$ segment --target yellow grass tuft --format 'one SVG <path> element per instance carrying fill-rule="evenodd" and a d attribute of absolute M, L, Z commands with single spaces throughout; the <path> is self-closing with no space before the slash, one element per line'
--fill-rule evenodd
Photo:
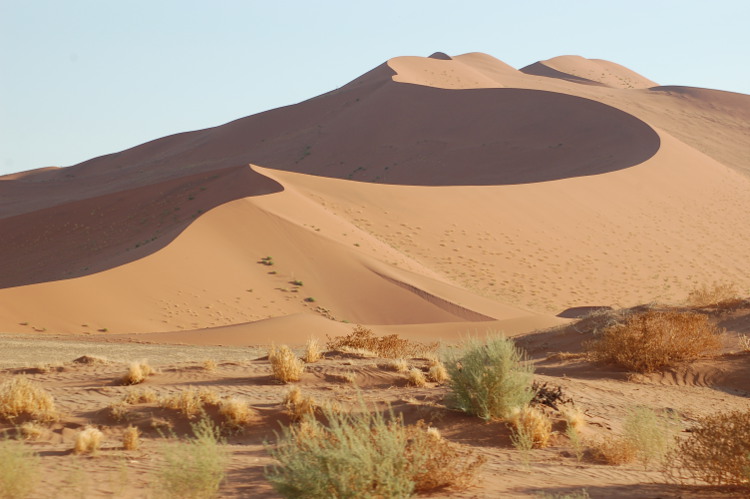
<path fill-rule="evenodd" d="M 123 434 L 123 446 L 124 450 L 137 450 L 140 445 L 140 432 L 138 428 L 132 426 L 128 426 L 125 430 Z"/>
<path fill-rule="evenodd" d="M 205 371 L 212 372 L 216 370 L 217 366 L 216 362 L 212 359 L 207 359 L 202 362 L 202 367 Z"/>
<path fill-rule="evenodd" d="M 426 386 L 427 381 L 424 374 L 420 369 L 416 368 L 411 368 L 406 374 L 407 381 L 409 385 L 418 387 L 422 387 Z"/>
<path fill-rule="evenodd" d="M 548 446 L 552 431 L 551 422 L 548 416 L 540 410 L 530 406 L 525 406 L 513 411 L 508 421 L 518 438 L 523 439 L 527 445 L 533 448 L 543 448 Z"/>
<path fill-rule="evenodd" d="M 306 343 L 305 347 L 305 351 L 303 357 L 304 362 L 309 363 L 313 363 L 318 361 L 321 357 L 321 351 L 320 344 L 318 340 L 314 338 L 309 338 Z"/>
<path fill-rule="evenodd" d="M 443 383 L 448 380 L 448 374 L 447 370 L 443 364 L 439 361 L 431 362 L 427 376 L 431 381 L 438 383 Z"/>
<path fill-rule="evenodd" d="M 149 388 L 130 388 L 126 393 L 122 400 L 124 402 L 128 404 L 149 403 L 154 402 L 158 400 L 158 396 L 155 391 Z"/>
<path fill-rule="evenodd" d="M 622 437 L 613 437 L 611 436 L 595 442 L 591 448 L 592 456 L 597 460 L 612 465 L 620 465 L 634 462 L 638 456 L 638 449 L 632 442 Z"/>
<path fill-rule="evenodd" d="M 362 326 L 358 325 L 349 335 L 329 338 L 326 347 L 329 350 L 343 351 L 345 347 L 351 349 L 358 349 L 372 352 L 377 356 L 388 358 L 422 357 L 428 353 L 436 351 L 438 343 L 424 344 L 400 338 L 396 334 L 379 337 L 374 336 L 373 331 Z"/>
<path fill-rule="evenodd" d="M 28 421 L 17 427 L 22 437 L 26 440 L 37 440 L 48 431 L 46 428 L 33 421 Z"/>
<path fill-rule="evenodd" d="M 586 423 L 585 416 L 583 412 L 579 409 L 574 407 L 570 408 L 567 407 L 562 410 L 562 415 L 565 421 L 568 428 L 572 428 L 577 431 L 581 431 L 585 427 Z"/>
<path fill-rule="evenodd" d="M 219 397 L 214 391 L 206 389 L 197 390 L 191 386 L 174 394 L 164 397 L 159 400 L 159 406 L 178 411 L 188 418 L 192 418 L 204 412 L 204 405 L 218 405 L 220 401 Z"/>
<path fill-rule="evenodd" d="M 219 405 L 219 412 L 225 419 L 228 425 L 235 428 L 239 428 L 248 424 L 256 418 L 257 414 L 249 405 L 247 401 L 237 397 L 231 397 L 221 401 Z"/>
<path fill-rule="evenodd" d="M 378 363 L 377 367 L 384 370 L 397 372 L 398 373 L 405 373 L 411 368 L 405 359 L 394 359 L 383 363 Z"/>
<path fill-rule="evenodd" d="M 272 376 L 276 379 L 285 383 L 299 380 L 304 370 L 304 362 L 295 355 L 289 347 L 282 344 L 279 348 L 274 348 L 273 352 L 269 352 L 269 360 L 271 364 L 272 372 Z"/>
<path fill-rule="evenodd" d="M 585 345 L 593 360 L 618 365 L 632 371 L 644 373 L 662 370 L 673 366 L 682 361 L 693 360 L 720 347 L 719 329 L 708 321 L 705 315 L 689 312 L 661 311 L 651 310 L 646 312 L 630 316 L 621 324 L 617 324 L 606 329 L 601 336 Z"/>
<path fill-rule="evenodd" d="M 301 420 L 304 416 L 314 414 L 317 407 L 317 404 L 312 396 L 304 396 L 297 385 L 291 387 L 287 393 L 283 402 L 287 408 L 287 411 L 294 420 Z"/>
<path fill-rule="evenodd" d="M 77 433 L 74 446 L 74 453 L 79 454 L 96 454 L 100 447 L 103 436 L 101 431 L 93 427 L 86 427 L 85 429 Z"/>
<path fill-rule="evenodd" d="M 122 384 L 129 385 L 139 384 L 145 381 L 148 377 L 155 372 L 145 359 L 140 361 L 132 362 L 129 366 L 128 371 L 121 379 Z"/>
<path fill-rule="evenodd" d="M 327 373 L 326 376 L 329 380 L 345 383 L 354 384 L 358 375 L 352 371 L 348 370 L 343 372 L 335 373 Z"/>
<path fill-rule="evenodd" d="M 119 422 L 127 419 L 129 412 L 127 403 L 123 401 L 118 401 L 110 404 L 106 407 L 107 412 L 114 421 Z"/>
<path fill-rule="evenodd" d="M 21 376 L 12 378 L 0 384 L 0 419 L 14 419 L 18 417 L 29 417 L 36 420 L 47 421 L 57 420 L 58 415 L 56 411 L 53 397 L 43 387 Z"/>

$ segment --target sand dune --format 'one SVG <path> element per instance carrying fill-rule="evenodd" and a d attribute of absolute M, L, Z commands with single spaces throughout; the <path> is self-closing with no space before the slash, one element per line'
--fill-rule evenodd
<path fill-rule="evenodd" d="M 623 66 L 609 61 L 593 59 L 587 59 L 580 56 L 569 56 L 556 57 L 548 60 L 538 62 L 523 68 L 519 71 L 529 74 L 551 78 L 558 78 L 576 83 L 630 89 L 656 87 L 658 84 L 646 78 Z"/>

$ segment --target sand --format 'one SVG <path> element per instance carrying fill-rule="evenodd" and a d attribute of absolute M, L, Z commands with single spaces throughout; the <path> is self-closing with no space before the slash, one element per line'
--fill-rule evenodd
<path fill-rule="evenodd" d="M 538 380 L 562 386 L 592 420 L 592 438 L 618 431 L 628 408 L 638 404 L 681 411 L 687 425 L 712 409 L 748 408 L 747 355 L 738 352 L 737 335 L 750 333 L 746 308 L 711 316 L 726 329 L 722 353 L 666 373 L 635 377 L 573 357 L 557 361 L 545 360 L 553 352 L 582 353 L 581 337 L 569 329 L 577 310 L 629 307 L 652 302 L 679 304 L 696 285 L 733 282 L 740 296 L 750 295 L 748 259 L 750 212 L 750 96 L 681 86 L 662 86 L 616 63 L 566 55 L 515 69 L 487 54 L 436 55 L 394 58 L 336 90 L 298 104 L 243 118 L 214 128 L 170 136 L 66 168 L 47 168 L 0 177 L 0 344 L 3 348 L 1 381 L 23 369 L 50 389 L 66 415 L 34 447 L 43 452 L 46 476 L 37 494 L 50 498 L 61 479 L 71 483 L 68 494 L 85 485 L 92 498 L 122 490 L 125 497 L 142 497 L 149 486 L 144 474 L 158 458 L 158 437 L 151 435 L 137 455 L 120 451 L 115 442 L 123 427 L 100 413 L 125 390 L 112 383 L 129 361 L 146 357 L 163 371 L 147 383 L 166 394 L 194 384 L 245 397 L 265 415 L 261 425 L 231 438 L 232 468 L 222 496 L 275 496 L 261 471 L 270 461 L 262 445 L 283 420 L 283 386 L 269 382 L 265 346 L 284 343 L 299 349 L 307 339 L 348 334 L 356 324 L 417 341 L 453 344 L 468 336 L 496 332 L 515 337 L 535 360 Z M 473 489 L 444 493 L 452 497 L 527 497 L 539 492 L 560 493 L 586 488 L 593 497 L 650 496 L 710 497 L 711 491 L 667 485 L 659 472 L 628 465 L 616 467 L 572 460 L 564 437 L 523 464 L 502 422 L 485 423 L 445 408 L 446 387 L 408 388 L 398 376 L 375 368 L 375 360 L 329 358 L 308 373 L 301 384 L 321 398 L 356 399 L 354 387 L 333 384 L 329 375 L 352 363 L 368 400 L 389 401 L 410 418 L 432 410 L 445 437 L 490 459 Z M 111 444 L 100 458 L 77 461 L 67 453 L 75 429 L 89 421 L 103 427 Z M 68 364 L 78 355 L 110 351 L 113 363 L 96 367 Z M 89 471 L 112 475 L 105 483 L 94 483 Z M 200 368 L 209 358 L 219 364 L 214 372 Z M 155 408 L 143 406 L 140 425 Z"/>

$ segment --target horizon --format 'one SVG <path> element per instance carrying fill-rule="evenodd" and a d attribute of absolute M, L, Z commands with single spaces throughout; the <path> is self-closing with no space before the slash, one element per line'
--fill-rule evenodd
<path fill-rule="evenodd" d="M 443 52 L 453 56 L 471 52 L 484 52 L 518 69 L 560 55 L 579 55 L 592 59 L 604 59 L 620 64 L 662 85 L 681 85 L 750 94 L 750 70 L 743 63 L 750 36 L 741 25 L 750 13 L 750 4 L 737 1 L 714 2 L 709 11 L 702 2 L 632 2 L 626 6 L 606 6 L 584 1 L 570 7 L 542 1 L 530 7 L 473 1 L 457 12 L 446 2 L 385 3 L 375 8 L 332 2 L 318 6 L 288 2 L 266 5 L 253 2 L 224 2 L 217 6 L 167 1 L 153 5 L 142 1 L 121 5 L 82 1 L 61 5 L 48 0 L 31 4 L 5 1 L 0 4 L 1 60 L 7 74 L 0 82 L 0 175 L 53 166 L 65 167 L 173 134 L 216 126 L 251 115 L 300 102 L 340 87 L 393 57 Z"/>

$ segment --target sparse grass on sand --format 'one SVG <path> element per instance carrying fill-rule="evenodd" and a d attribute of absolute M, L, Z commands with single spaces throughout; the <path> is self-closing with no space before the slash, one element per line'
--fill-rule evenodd
<path fill-rule="evenodd" d="M 688 438 L 679 442 L 674 450 L 669 456 L 666 472 L 671 479 L 680 483 L 706 483 L 713 485 L 741 486 L 750 489 L 750 411 L 742 411 L 724 412 L 702 418 L 695 427 L 691 428 Z"/>
<path fill-rule="evenodd" d="M 445 362 L 449 377 L 448 385 L 451 391 L 450 402 L 457 408 L 486 420 L 509 417 L 514 410 L 528 405 L 534 395 L 531 385 L 533 373 L 533 366 L 524 360 L 522 355 L 511 340 L 498 335 L 488 336 L 484 343 L 474 338 L 468 339 L 460 350 L 448 352 Z"/>
<path fill-rule="evenodd" d="M 448 373 L 443 363 L 438 360 L 433 360 L 435 361 L 430 361 L 429 369 L 427 375 L 428 379 L 434 382 L 439 383 L 445 383 L 448 379 Z"/>
<path fill-rule="evenodd" d="M 349 334 L 344 336 L 329 337 L 326 346 L 328 350 L 341 350 L 345 347 L 373 352 L 377 357 L 396 359 L 404 358 L 421 357 L 428 353 L 433 352 L 437 349 L 438 343 L 425 344 L 400 338 L 396 334 L 379 337 L 375 336 L 373 331 L 359 325 Z"/>
<path fill-rule="evenodd" d="M 281 345 L 280 347 L 272 349 L 269 353 L 269 360 L 271 364 L 273 378 L 285 383 L 299 380 L 304 370 L 304 362 L 296 356 L 292 350 L 287 345 Z"/>
<path fill-rule="evenodd" d="M 391 412 L 370 411 L 362 401 L 358 412 L 344 412 L 325 407 L 322 411 L 325 424 L 310 416 L 304 417 L 300 423 L 283 428 L 275 446 L 268 449 L 278 463 L 266 469 L 266 476 L 278 492 L 285 497 L 327 498 L 332 497 L 409 497 L 415 493 L 453 485 L 463 485 L 469 482 L 484 459 L 464 456 L 434 431 L 427 431 L 422 424 L 408 427 Z"/>
<path fill-rule="evenodd" d="M 22 499 L 30 495 L 39 479 L 40 467 L 39 457 L 22 442 L 4 439 L 0 439 L 0 499 Z"/>
<path fill-rule="evenodd" d="M 382 363 L 378 363 L 377 366 L 380 369 L 401 373 L 406 373 L 410 367 L 408 363 L 405 359 L 393 359 Z"/>
<path fill-rule="evenodd" d="M 137 450 L 140 445 L 140 432 L 138 428 L 132 426 L 128 426 L 125 430 L 123 434 L 123 450 Z"/>
<path fill-rule="evenodd" d="M 534 448 L 543 448 L 548 446 L 552 433 L 552 424 L 550 418 L 543 412 L 539 409 L 530 406 L 514 409 L 507 421 L 513 432 L 512 439 L 515 446 L 527 450 Z"/>
<path fill-rule="evenodd" d="M 198 389 L 190 387 L 173 394 L 159 399 L 159 406 L 178 411 L 188 418 L 192 418 L 204 412 L 204 405 L 217 405 L 221 402 L 216 392 L 210 389 L 206 388 Z"/>
<path fill-rule="evenodd" d="M 692 290 L 688 295 L 686 302 L 687 306 L 700 307 L 711 307 L 728 308 L 739 304 L 744 301 L 739 296 L 739 291 L 735 283 L 723 282 L 715 282 L 710 285 L 704 284 Z"/>
<path fill-rule="evenodd" d="M 221 400 L 219 404 L 219 413 L 224 419 L 227 426 L 234 429 L 239 429 L 247 425 L 257 417 L 256 411 L 251 408 L 247 400 L 236 396 L 234 396 Z"/>
<path fill-rule="evenodd" d="M 195 438 L 174 442 L 166 442 L 162 445 L 161 452 L 163 463 L 155 471 L 155 488 L 160 492 L 159 497 L 178 499 L 205 499 L 217 497 L 219 489 L 225 477 L 229 456 L 221 438 L 219 429 L 206 417 L 191 425 Z"/>
<path fill-rule="evenodd" d="M 153 368 L 144 360 L 132 362 L 129 366 L 127 372 L 121 379 L 122 384 L 127 385 L 133 385 L 143 383 L 148 377 L 154 373 Z"/>
<path fill-rule="evenodd" d="M 41 386 L 22 376 L 15 376 L 0 385 L 0 419 L 11 420 L 18 418 L 28 418 L 41 421 L 53 421 L 58 417 L 52 395 Z"/>
<path fill-rule="evenodd" d="M 319 341 L 314 338 L 309 338 L 306 343 L 305 347 L 305 351 L 302 358 L 304 362 L 309 363 L 315 363 L 320 359 L 322 354 Z"/>
<path fill-rule="evenodd" d="M 295 385 L 290 388 L 285 397 L 283 402 L 293 420 L 297 421 L 308 415 L 313 415 L 318 407 L 317 403 L 312 396 L 303 395 L 300 388 Z"/>
<path fill-rule="evenodd" d="M 406 376 L 407 381 L 409 385 L 417 387 L 422 387 L 426 386 L 427 381 L 423 371 L 415 367 L 413 367 L 407 371 Z"/>
<path fill-rule="evenodd" d="M 651 310 L 646 312 L 629 316 L 624 322 L 607 328 L 599 337 L 586 343 L 585 347 L 594 361 L 614 364 L 632 371 L 642 373 L 658 371 L 671 367 L 680 362 L 696 359 L 720 347 L 719 329 L 711 323 L 705 315 L 692 312 L 662 311 Z"/>

